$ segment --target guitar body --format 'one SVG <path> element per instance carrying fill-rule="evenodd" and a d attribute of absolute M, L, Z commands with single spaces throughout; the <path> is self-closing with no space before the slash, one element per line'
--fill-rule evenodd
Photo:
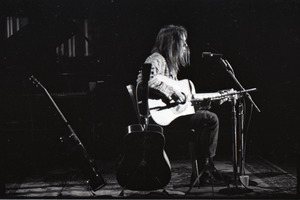
<path fill-rule="evenodd" d="M 169 85 L 172 85 L 174 89 L 176 89 L 184 93 L 186 97 L 186 100 L 184 104 L 175 104 L 175 106 L 167 107 L 167 105 L 160 99 L 149 99 L 148 102 L 151 116 L 154 121 L 158 124 L 164 126 L 169 125 L 172 121 L 180 116 L 188 115 L 190 114 L 194 114 L 195 112 L 194 106 L 192 104 L 190 100 L 192 99 L 193 95 L 195 92 L 194 86 L 192 82 L 186 79 L 185 79 L 178 81 L 162 77 L 160 78 L 165 80 L 162 80 Z"/>
<path fill-rule="evenodd" d="M 136 124 L 128 126 L 128 132 L 124 138 L 124 153 L 121 161 L 118 167 L 116 177 L 118 182 L 123 188 L 132 190 L 141 191 L 146 191 L 158 189 L 161 189 L 166 186 L 169 182 L 171 178 L 171 167 L 167 156 L 164 151 L 165 139 L 163 135 L 163 130 L 161 126 L 155 125 L 150 124 L 145 132 L 140 124 Z"/>
<path fill-rule="evenodd" d="M 169 106 L 160 99 L 148 99 L 149 108 L 152 119 L 158 124 L 162 126 L 166 126 L 170 124 L 173 120 L 179 117 L 195 113 L 195 105 L 199 105 L 199 103 L 207 101 L 212 101 L 217 100 L 224 99 L 228 93 L 224 91 L 224 95 L 219 92 L 205 93 L 196 93 L 194 85 L 191 81 L 187 79 L 179 80 L 174 80 L 161 75 L 157 75 L 157 78 L 167 84 L 172 86 L 175 89 L 185 94 L 186 98 L 185 103 L 180 104 L 171 101 Z M 234 93 L 234 89 L 230 90 L 229 89 L 229 93 Z"/>

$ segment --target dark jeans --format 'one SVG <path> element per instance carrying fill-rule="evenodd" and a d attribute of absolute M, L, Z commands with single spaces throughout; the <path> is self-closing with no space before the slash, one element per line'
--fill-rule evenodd
<path fill-rule="evenodd" d="M 189 130 L 194 129 L 197 136 L 197 144 L 196 142 L 197 149 L 197 153 L 198 161 L 204 161 L 205 158 L 212 158 L 215 156 L 217 147 L 219 127 L 219 121 L 217 116 L 215 113 L 205 110 L 199 110 L 194 114 L 180 117 L 174 120 L 171 124 L 166 127 L 168 128 L 177 130 L 181 130 L 185 133 L 188 133 Z"/>

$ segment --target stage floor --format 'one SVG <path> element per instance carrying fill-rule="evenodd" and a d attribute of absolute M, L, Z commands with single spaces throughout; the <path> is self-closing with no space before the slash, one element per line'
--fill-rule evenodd
<path fill-rule="evenodd" d="M 165 187 L 165 191 L 161 190 L 149 191 L 138 191 L 124 190 L 123 196 L 119 196 L 123 188 L 118 185 L 115 175 L 115 171 L 116 163 L 109 161 L 97 161 L 103 177 L 106 181 L 106 185 L 97 191 L 91 191 L 90 187 L 83 178 L 80 172 L 77 168 L 64 167 L 45 170 L 34 171 L 28 174 L 21 176 L 10 175 L 6 184 L 6 193 L 4 197 L 11 198 L 136 198 L 140 199 L 145 198 L 156 198 L 160 199 L 165 198 L 235 198 L 297 198 L 297 180 L 296 175 L 288 172 L 264 158 L 258 157 L 248 159 L 245 167 L 246 173 L 250 178 L 249 188 L 252 192 L 240 193 L 244 187 L 240 185 L 230 184 L 229 187 L 239 189 L 235 190 L 226 190 L 227 186 L 208 185 L 208 186 L 195 187 L 187 194 L 189 187 L 191 171 L 191 165 L 189 160 L 171 160 L 172 170 L 171 182 Z M 231 161 L 226 159 L 216 159 L 214 163 L 219 172 L 224 176 L 233 178 L 233 169 Z"/>

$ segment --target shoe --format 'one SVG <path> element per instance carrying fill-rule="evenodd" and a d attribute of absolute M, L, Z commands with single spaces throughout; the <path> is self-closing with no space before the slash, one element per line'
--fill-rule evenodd
<path fill-rule="evenodd" d="M 209 174 L 206 172 L 205 173 L 204 172 L 200 178 L 199 177 L 200 182 L 196 183 L 195 186 L 195 187 L 204 186 L 212 186 L 210 185 L 219 186 L 227 186 L 228 184 L 222 179 L 218 179 L 214 176 L 212 174 L 210 178 Z M 191 186 L 194 182 L 195 180 L 195 177 L 192 179 L 191 177 Z"/>
<path fill-rule="evenodd" d="M 211 161 L 210 166 L 211 173 L 214 179 L 221 181 L 225 180 L 224 179 L 222 176 L 217 170 L 213 162 L 212 163 Z"/>
<path fill-rule="evenodd" d="M 224 179 L 219 172 L 215 168 L 213 163 L 210 163 L 209 169 L 210 167 L 211 171 L 211 177 L 207 171 L 204 172 L 199 179 L 199 181 L 193 186 L 195 187 L 204 186 L 208 186 L 212 185 L 217 186 L 226 186 L 228 185 Z M 197 177 L 197 176 L 192 173 L 190 180 L 190 185 L 192 186 Z"/>
<path fill-rule="evenodd" d="M 228 184 L 222 179 L 218 179 L 212 175 L 211 177 L 205 178 L 201 181 L 203 182 L 200 182 L 200 185 L 209 186 L 209 185 L 220 186 L 227 186 Z"/>

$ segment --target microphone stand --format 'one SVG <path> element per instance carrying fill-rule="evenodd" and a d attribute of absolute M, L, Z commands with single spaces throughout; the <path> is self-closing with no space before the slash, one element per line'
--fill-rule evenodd
<path fill-rule="evenodd" d="M 241 99 L 234 98 L 231 100 L 232 104 L 232 133 L 233 143 L 232 147 L 233 153 L 233 174 L 235 188 L 228 188 L 220 190 L 221 193 L 228 193 L 232 194 L 233 193 L 238 194 L 251 192 L 253 190 L 247 188 L 244 184 L 245 188 L 238 188 L 238 175 L 240 176 L 244 175 L 245 170 L 244 145 L 244 106 Z M 228 73 L 232 78 L 241 91 L 242 97 L 246 96 L 246 97 L 252 104 L 258 112 L 261 112 L 258 107 L 252 99 L 250 95 L 240 83 L 235 76 L 233 69 L 228 61 L 220 58 L 220 62 L 225 68 Z M 238 113 L 236 113 L 236 106 L 238 103 Z"/>
<path fill-rule="evenodd" d="M 237 79 L 234 74 L 234 73 L 233 69 L 228 61 L 221 58 L 220 59 L 221 63 L 224 65 L 226 70 L 232 78 L 239 88 L 240 90 L 245 91 L 244 87 L 241 84 Z M 250 101 L 258 112 L 261 112 L 257 105 L 255 103 L 252 99 L 250 94 L 247 91 L 245 94 L 248 100 L 250 100 Z"/>

